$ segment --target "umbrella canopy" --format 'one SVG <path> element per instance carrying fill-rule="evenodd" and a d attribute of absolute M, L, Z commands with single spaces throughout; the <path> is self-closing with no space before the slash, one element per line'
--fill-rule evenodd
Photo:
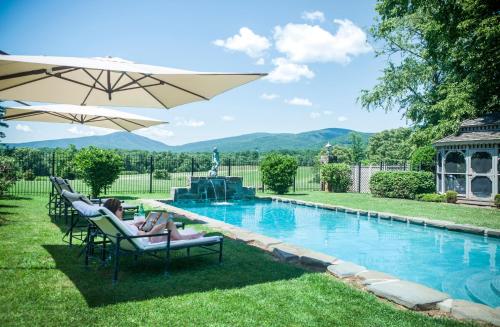
<path fill-rule="evenodd" d="M 170 108 L 180 105 L 193 102 L 207 100 L 225 91 L 258 79 L 267 74 L 253 73 L 221 73 L 199 72 L 156 66 L 138 64 L 118 58 L 111 57 L 101 58 L 87 58 L 40 56 L 0 55 L 0 99 L 7 100 L 18 100 L 53 103 L 60 103 L 80 105 L 96 105 L 135 107 Z"/>
<path fill-rule="evenodd" d="M 83 107 L 74 105 L 44 105 L 40 106 L 5 107 L 3 120 L 29 121 L 59 123 L 82 124 L 98 127 L 129 131 L 166 123 L 165 122 L 138 115 L 127 113 L 120 111 L 99 107 L 91 107 L 87 106 Z"/>

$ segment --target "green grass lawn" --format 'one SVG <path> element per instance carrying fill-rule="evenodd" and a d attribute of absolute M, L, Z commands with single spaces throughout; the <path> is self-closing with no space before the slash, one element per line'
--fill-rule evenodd
<path fill-rule="evenodd" d="M 163 263 L 154 259 L 140 258 L 136 265 L 130 260 L 123 260 L 119 284 L 113 287 L 111 283 L 111 267 L 101 267 L 94 261 L 87 270 L 83 264 L 83 258 L 78 258 L 79 247 L 70 248 L 61 240 L 63 227 L 52 222 L 47 215 L 45 196 L 0 200 L 0 322 L 0 326 L 25 325 L 45 326 L 66 325 L 94 325 L 113 326 L 146 325 L 179 326 L 193 325 L 232 326 L 461 326 L 457 321 L 430 317 L 417 313 L 398 309 L 368 293 L 356 289 L 324 273 L 312 272 L 299 267 L 275 261 L 271 256 L 258 249 L 229 239 L 225 241 L 224 264 L 219 266 L 215 257 L 206 257 L 174 260 L 169 278 L 163 276 Z"/>
<path fill-rule="evenodd" d="M 400 199 L 378 198 L 369 194 L 355 193 L 330 193 L 317 191 L 313 192 L 293 193 L 284 195 L 284 197 L 328 204 L 339 205 L 356 209 L 368 210 L 381 212 L 385 212 L 402 215 L 420 217 L 450 221 L 458 223 L 470 224 L 492 228 L 500 229 L 500 210 L 493 208 L 481 208 L 464 205 L 441 203 L 434 203 Z M 270 195 L 266 193 L 262 195 Z"/>

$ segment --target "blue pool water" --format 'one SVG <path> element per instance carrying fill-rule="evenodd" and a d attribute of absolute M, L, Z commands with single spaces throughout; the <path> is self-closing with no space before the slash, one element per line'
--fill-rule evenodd
<path fill-rule="evenodd" d="M 406 280 L 417 282 L 447 293 L 452 297 L 486 304 L 493 307 L 500 306 L 500 285 L 499 260 L 500 240 L 471 234 L 456 232 L 430 227 L 362 216 L 317 208 L 271 201 L 247 201 L 223 205 L 210 203 L 176 202 L 175 206 L 209 217 L 296 245 L 330 255 L 365 266 L 369 269 L 385 272 Z"/>

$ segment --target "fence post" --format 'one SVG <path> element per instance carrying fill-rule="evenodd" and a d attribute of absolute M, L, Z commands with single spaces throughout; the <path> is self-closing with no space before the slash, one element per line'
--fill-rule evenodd
<path fill-rule="evenodd" d="M 56 153 L 55 149 L 52 153 L 52 158 L 51 173 L 52 176 L 55 176 L 55 151 Z"/>
<path fill-rule="evenodd" d="M 383 163 L 381 160 L 380 165 L 380 171 L 384 170 L 383 169 Z"/>
<path fill-rule="evenodd" d="M 293 191 L 295 194 L 296 190 L 296 175 L 294 175 L 293 180 Z"/>
<path fill-rule="evenodd" d="M 406 160 L 405 159 L 403 166 L 403 171 L 406 171 L 407 169 L 406 170 L 407 166 Z"/>
<path fill-rule="evenodd" d="M 358 162 L 358 193 L 361 193 L 361 162 Z"/>
<path fill-rule="evenodd" d="M 228 176 L 231 176 L 231 160 L 229 157 L 228 162 Z"/>
<path fill-rule="evenodd" d="M 191 176 L 194 176 L 194 157 L 192 157 L 191 162 Z"/>
<path fill-rule="evenodd" d="M 149 185 L 149 193 L 152 193 L 152 189 L 153 183 L 152 184 L 153 172 L 153 157 L 151 154 L 150 159 L 150 168 Z"/>

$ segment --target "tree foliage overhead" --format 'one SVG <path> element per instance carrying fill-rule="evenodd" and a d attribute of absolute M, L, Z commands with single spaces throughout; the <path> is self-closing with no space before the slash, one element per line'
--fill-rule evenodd
<path fill-rule="evenodd" d="M 0 105 L 0 128 L 7 128 L 8 126 L 3 120 L 5 109 L 4 107 Z M 5 137 L 5 133 L 2 131 L 0 131 L 0 139 Z"/>
<path fill-rule="evenodd" d="M 367 151 L 368 160 L 372 163 L 378 163 L 383 162 L 387 164 L 396 164 L 409 159 L 412 152 L 412 147 L 410 144 L 409 139 L 412 132 L 411 128 L 400 128 L 396 129 L 386 130 L 373 135 L 369 140 Z"/>
<path fill-rule="evenodd" d="M 363 90 L 360 98 L 362 106 L 369 110 L 376 109 L 392 110 L 396 108 L 418 128 L 412 136 L 412 142 L 417 145 L 423 145 L 456 131 L 460 121 L 500 110 L 500 2 L 496 0 L 379 0 L 376 7 L 379 17 L 371 32 L 376 41 L 383 41 L 383 46 L 376 54 L 388 58 L 388 63 L 378 84 L 371 90 Z"/>

